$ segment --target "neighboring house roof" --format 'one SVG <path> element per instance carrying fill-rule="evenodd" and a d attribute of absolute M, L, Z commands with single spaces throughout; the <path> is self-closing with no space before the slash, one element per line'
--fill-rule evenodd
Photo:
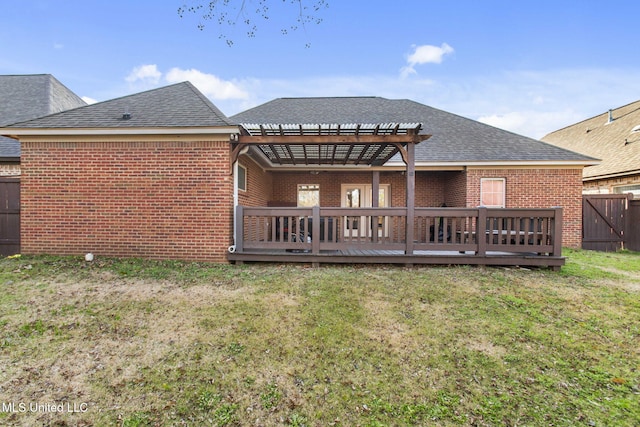
<path fill-rule="evenodd" d="M 87 104 L 79 97 L 63 85 L 49 73 L 39 75 L 0 75 L 0 126 L 5 126 L 13 123 L 36 118 L 85 105 Z M 17 140 L 0 136 L 0 158 L 20 158 L 20 144 Z"/>
<path fill-rule="evenodd" d="M 96 132 L 101 134 L 129 132 L 133 129 L 146 129 L 153 133 L 163 133 L 169 128 L 185 131 L 185 128 L 196 129 L 235 126 L 221 111 L 189 82 L 184 82 L 90 105 L 29 121 L 15 124 L 0 132 L 23 134 L 33 133 L 90 134 Z"/>
<path fill-rule="evenodd" d="M 609 177 L 636 174 L 640 174 L 640 100 L 612 110 L 553 132 L 542 138 L 543 141 L 571 150 L 602 159 L 601 164 L 584 169 L 583 180 L 591 180 Z"/>
<path fill-rule="evenodd" d="M 379 97 L 326 97 L 322 98 L 279 98 L 230 117 L 238 123 L 284 124 L 308 124 L 312 123 L 335 124 L 372 123 L 404 123 L 411 122 L 422 123 L 421 133 L 432 135 L 430 139 L 417 145 L 416 150 L 416 164 L 421 166 L 489 164 L 569 164 L 582 165 L 595 163 L 595 159 L 533 139 L 506 131 L 469 119 L 409 100 L 392 100 Z M 401 163 L 398 155 L 387 164 Z"/>

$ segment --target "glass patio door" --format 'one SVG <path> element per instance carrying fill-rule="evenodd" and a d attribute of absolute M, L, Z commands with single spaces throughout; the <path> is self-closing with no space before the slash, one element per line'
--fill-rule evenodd
<path fill-rule="evenodd" d="M 381 237 L 387 233 L 387 220 L 383 217 L 375 217 L 371 220 L 367 220 L 366 216 L 346 216 L 343 221 L 343 231 L 345 238 L 351 238 L 373 236 L 372 227 L 377 228 L 378 237 Z M 342 184 L 341 206 L 348 208 L 372 208 L 372 186 L 369 184 Z M 378 203 L 378 207 L 389 207 L 389 184 L 381 184 L 379 188 Z"/>

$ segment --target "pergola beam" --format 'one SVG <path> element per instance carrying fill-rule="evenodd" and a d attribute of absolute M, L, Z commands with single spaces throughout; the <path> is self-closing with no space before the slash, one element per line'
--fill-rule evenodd
<path fill-rule="evenodd" d="M 237 143 L 241 144 L 256 145 L 337 145 L 362 144 L 370 145 L 379 144 L 406 144 L 411 143 L 416 144 L 428 139 L 432 135 L 416 134 L 370 135 L 363 134 L 359 135 L 346 135 L 342 134 L 340 135 L 239 135 Z"/>
<path fill-rule="evenodd" d="M 330 164 L 379 166 L 385 163 L 396 154 L 400 154 L 405 164 L 412 162 L 408 153 L 409 147 L 428 139 L 431 135 L 419 134 L 421 124 L 393 124 L 368 125 L 356 124 L 346 128 L 341 125 L 269 125 L 265 124 L 255 125 L 243 125 L 244 132 L 231 136 L 231 166 L 235 163 L 242 152 L 246 152 L 249 147 L 255 147 L 274 164 L 285 165 L 297 164 L 314 165 Z M 345 156 L 338 154 L 347 152 Z"/>

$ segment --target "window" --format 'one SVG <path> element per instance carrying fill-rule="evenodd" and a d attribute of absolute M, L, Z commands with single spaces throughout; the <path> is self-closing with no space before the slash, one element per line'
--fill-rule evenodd
<path fill-rule="evenodd" d="M 631 193 L 635 196 L 640 196 L 640 184 L 632 184 L 634 185 L 630 185 L 618 186 L 613 188 L 613 192 L 616 194 L 622 194 Z"/>
<path fill-rule="evenodd" d="M 238 190 L 245 191 L 247 190 L 247 168 L 242 165 L 238 163 L 238 175 L 237 173 Z"/>
<path fill-rule="evenodd" d="M 481 188 L 480 201 L 482 206 L 493 208 L 505 208 L 505 178 L 481 178 Z"/>
<path fill-rule="evenodd" d="M 319 184 L 298 184 L 298 190 L 297 207 L 308 207 L 319 206 L 320 202 L 319 193 Z"/>

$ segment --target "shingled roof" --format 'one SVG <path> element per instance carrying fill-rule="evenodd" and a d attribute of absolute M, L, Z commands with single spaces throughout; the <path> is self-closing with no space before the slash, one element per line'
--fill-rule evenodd
<path fill-rule="evenodd" d="M 612 110 L 553 132 L 542 138 L 546 142 L 571 150 L 602 159 L 599 165 L 584 169 L 583 177 L 586 180 L 640 173 L 640 100 Z"/>
<path fill-rule="evenodd" d="M 172 85 L 86 106 L 33 120 L 15 124 L 1 131 L 7 133 L 18 132 L 17 128 L 23 133 L 39 129 L 63 131 L 67 129 L 83 130 L 96 129 L 108 129 L 125 131 L 129 129 L 152 128 L 208 128 L 224 126 L 234 126 L 232 122 L 210 101 L 188 81 Z"/>
<path fill-rule="evenodd" d="M 38 75 L 0 75 L 0 126 L 4 126 L 18 122 L 36 118 L 86 105 L 83 100 L 63 85 L 50 74 L 42 74 Z M 17 140 L 0 136 L 0 158 L 20 158 L 20 144 Z"/>
<path fill-rule="evenodd" d="M 379 97 L 321 97 L 319 98 L 279 98 L 231 117 L 236 123 L 287 124 L 306 124 L 399 123 L 414 122 L 423 124 L 421 133 L 430 134 L 432 138 L 416 146 L 416 165 L 436 165 L 449 164 L 453 165 L 523 163 L 566 164 L 585 165 L 595 163 L 595 159 L 530 138 L 499 129 L 488 125 L 409 100 L 392 100 Z M 401 162 L 397 156 L 389 164 Z"/>

